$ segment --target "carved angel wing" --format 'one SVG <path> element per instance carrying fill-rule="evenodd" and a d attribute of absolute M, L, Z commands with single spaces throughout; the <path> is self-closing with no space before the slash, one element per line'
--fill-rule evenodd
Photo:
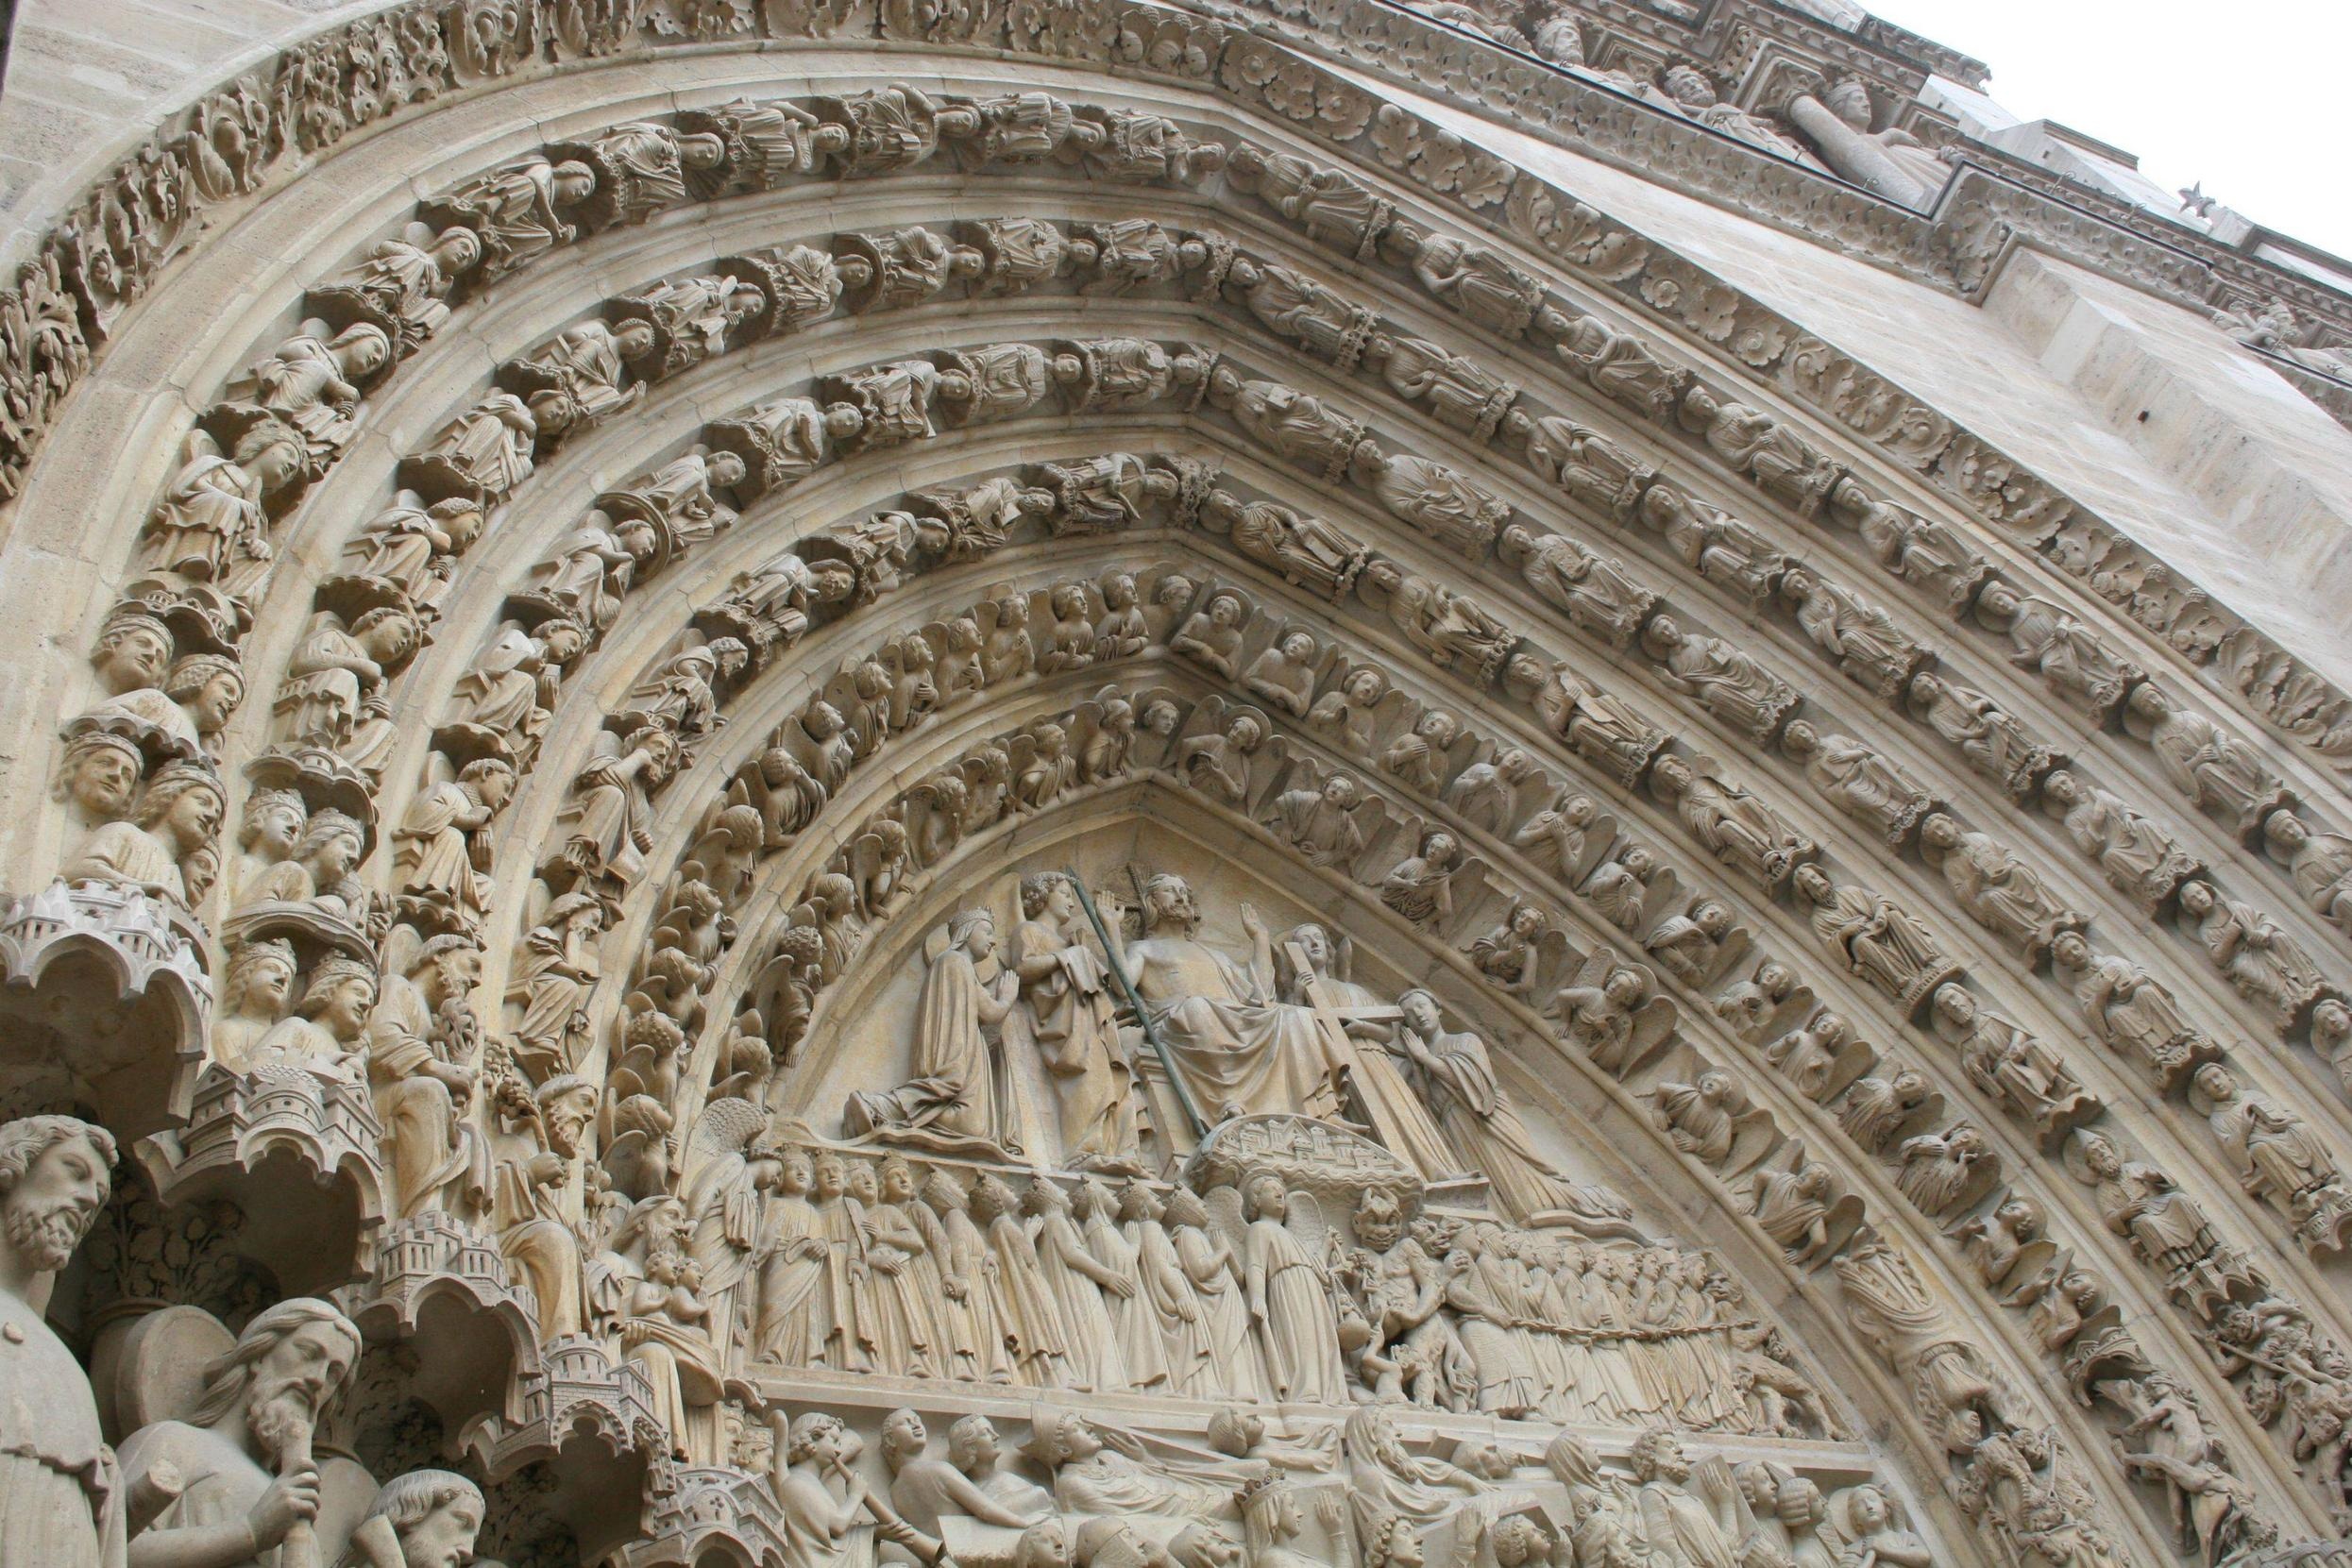
<path fill-rule="evenodd" d="M 1320 1202 L 1313 1193 L 1301 1189 L 1294 1189 L 1289 1192 L 1285 1226 L 1299 1242 L 1309 1259 L 1320 1267 L 1325 1259 L 1333 1233 Z"/>
<path fill-rule="evenodd" d="M 1208 1189 L 1201 1194 L 1210 1220 L 1210 1227 L 1225 1243 L 1237 1260 L 1245 1255 L 1247 1222 L 1246 1211 L 1241 1192 L 1232 1185 L 1220 1185 Z"/>

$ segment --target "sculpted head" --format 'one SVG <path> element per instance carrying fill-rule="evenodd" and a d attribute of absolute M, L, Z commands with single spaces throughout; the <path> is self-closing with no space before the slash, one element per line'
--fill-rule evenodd
<path fill-rule="evenodd" d="M 272 1461 L 296 1444 L 304 1447 L 326 1407 L 349 1387 L 363 1341 L 357 1328 L 331 1304 L 313 1298 L 293 1298 L 266 1309 L 250 1321 L 232 1349 L 209 1367 L 197 1403 L 188 1419 L 191 1425 L 223 1431 L 241 1426 Z"/>
<path fill-rule="evenodd" d="M 296 1010 L 301 1016 L 314 1020 L 339 1040 L 356 1040 L 378 997 L 378 978 L 373 967 L 337 953 L 321 960 L 313 969 Z"/>
<path fill-rule="evenodd" d="M 1689 1477 L 1690 1466 L 1676 1434 L 1668 1428 L 1653 1427 L 1643 1432 L 1634 1442 L 1629 1458 L 1638 1479 L 1645 1484 L 1658 1479 L 1677 1485 Z"/>
<path fill-rule="evenodd" d="M 1147 932 L 1155 931 L 1164 924 L 1189 936 L 1200 920 L 1193 890 L 1186 879 L 1176 873 L 1163 872 L 1153 875 L 1144 885 L 1144 924 Z"/>
<path fill-rule="evenodd" d="M 142 828 L 172 840 L 183 855 L 213 842 L 225 818 L 225 801 L 220 783 L 210 767 L 192 762 L 175 762 L 164 767 L 151 782 L 139 804 L 137 819 Z"/>
<path fill-rule="evenodd" d="M 1426 989 L 1413 988 L 1400 997 L 1397 1003 L 1404 1021 L 1415 1034 L 1425 1037 L 1432 1036 L 1438 1032 L 1440 1025 L 1440 1008 L 1434 995 Z"/>
<path fill-rule="evenodd" d="M 1353 1219 L 1353 1228 L 1358 1240 L 1371 1251 L 1386 1254 L 1402 1236 L 1405 1217 L 1401 1206 L 1393 1195 L 1375 1189 L 1366 1189 L 1360 1197 Z"/>
<path fill-rule="evenodd" d="M 136 743 L 124 736 L 100 730 L 78 734 L 67 747 L 60 770 L 57 794 L 74 804 L 89 821 L 99 822 L 126 819 L 133 816 L 144 762 Z"/>
<path fill-rule="evenodd" d="M 921 1457 L 927 1443 L 927 1430 L 920 1413 L 909 1408 L 901 1408 L 888 1413 L 884 1419 L 880 1431 L 880 1449 L 886 1464 L 894 1475 L 907 1459 Z"/>
<path fill-rule="evenodd" d="M 1873 111 L 1870 94 L 1867 86 L 1857 78 L 1848 77 L 1833 85 L 1827 92 L 1823 100 L 1825 106 L 1841 121 L 1855 130 L 1867 132 L 1870 128 Z"/>
<path fill-rule="evenodd" d="M 289 1007 L 297 964 L 292 945 L 283 939 L 263 939 L 241 945 L 230 959 L 224 999 L 228 1011 L 250 1018 L 282 1019 Z"/>
<path fill-rule="evenodd" d="M 567 1159 L 579 1153 L 581 1136 L 594 1116 L 598 1098 L 598 1087 L 579 1075 L 567 1073 L 553 1076 L 539 1086 L 533 1097 L 550 1151 Z"/>
<path fill-rule="evenodd" d="M 30 1285 L 23 1276 L 53 1273 L 63 1267 L 89 1230 L 110 1193 L 110 1173 L 118 1153 L 115 1139 L 106 1128 L 67 1116 L 46 1114 L 0 1124 L 0 1289 L 17 1281 Z"/>
<path fill-rule="evenodd" d="M 1021 902 L 1024 918 L 1031 919 L 1049 917 L 1057 920 L 1066 919 L 1077 913 L 1078 906 L 1074 891 L 1067 876 L 1052 872 L 1041 872 L 1024 877 L 1021 886 Z"/>
<path fill-rule="evenodd" d="M 1163 1223 L 1170 1228 L 1190 1227 L 1206 1227 L 1210 1219 L 1202 1198 L 1190 1189 L 1179 1186 L 1170 1191 L 1163 1216 Z"/>
<path fill-rule="evenodd" d="M 186 712 L 199 734 L 213 735 L 223 729 L 244 699 L 245 688 L 242 668 L 235 660 L 218 654 L 195 653 L 183 656 L 173 665 L 164 683 L 164 693 Z"/>
<path fill-rule="evenodd" d="M 463 1568 L 473 1561 L 475 1540 L 484 1521 L 485 1500 L 480 1489 L 471 1479 L 452 1472 L 426 1468 L 398 1475 L 381 1488 L 353 1534 L 354 1545 L 387 1532 L 398 1548 L 401 1568 Z"/>
<path fill-rule="evenodd" d="M 120 695 L 133 690 L 161 687 L 171 662 L 176 642 L 163 621 L 141 609 L 125 609 L 109 615 L 91 660 L 110 695 Z"/>
<path fill-rule="evenodd" d="M 2199 1068 L 2192 1080 L 2192 1086 L 2217 1107 L 2225 1107 L 2235 1104 L 2241 1094 L 2240 1086 L 2228 1068 L 2217 1061 Z"/>
<path fill-rule="evenodd" d="M 1548 1562 L 1552 1543 L 1548 1535 L 1531 1518 L 1524 1514 L 1510 1514 L 1496 1522 L 1491 1529 L 1490 1538 L 1497 1562 L 1503 1568 L 1525 1568 L 1528 1564 L 1541 1565 Z"/>
<path fill-rule="evenodd" d="M 1270 1174 L 1260 1174 L 1247 1184 L 1244 1194 L 1252 1219 L 1280 1221 L 1287 1217 L 1289 1209 L 1289 1196 L 1279 1177 Z"/>
<path fill-rule="evenodd" d="M 793 1466 L 811 1465 L 821 1469 L 842 1462 L 845 1429 L 839 1419 L 824 1411 L 805 1410 L 792 1421 L 789 1430 L 787 1463 Z"/>

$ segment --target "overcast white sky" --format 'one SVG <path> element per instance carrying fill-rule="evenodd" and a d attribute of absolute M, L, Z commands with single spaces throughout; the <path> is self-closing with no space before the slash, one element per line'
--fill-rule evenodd
<path fill-rule="evenodd" d="M 1990 67 L 1989 95 L 2022 119 L 2048 117 L 2139 156 L 2142 170 L 2170 191 L 2201 180 L 2207 193 L 2256 222 L 2352 258 L 2352 136 L 2344 75 L 2352 57 L 2352 0 L 1859 0 L 1883 18 L 1984 60 Z"/>

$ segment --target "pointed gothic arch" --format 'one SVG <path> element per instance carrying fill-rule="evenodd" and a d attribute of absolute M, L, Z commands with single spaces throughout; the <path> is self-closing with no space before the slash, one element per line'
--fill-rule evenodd
<path fill-rule="evenodd" d="M 1386 979 L 1436 978 L 1447 1017 L 1497 1047 L 1507 1088 L 1537 1111 L 1545 1151 L 1625 1139 L 1608 1178 L 1667 1222 L 1708 1234 L 1854 1426 L 1886 1446 L 1785 1442 L 1720 1418 L 1702 1440 L 1745 1468 L 1685 1493 L 1632 1441 L 1635 1411 L 1600 1445 L 1609 1476 L 1534 1474 L 1542 1425 L 1509 1404 L 1398 1408 L 1425 1448 L 1503 1431 L 1477 1533 L 1430 1544 L 1505 1556 L 1514 1509 L 1570 1540 L 1596 1512 L 1698 1508 L 1716 1531 L 1763 1525 L 1777 1466 L 1860 1509 L 1874 1475 L 1954 1560 L 2005 1560 L 2052 1525 L 2129 1552 L 2165 1527 L 2154 1506 L 2257 1484 L 2276 1513 L 2323 1518 L 2339 1456 L 2229 1338 L 2348 1330 L 2332 1259 L 2352 1216 L 2327 1068 L 2351 1026 L 2339 894 L 2324 872 L 2343 788 L 2247 685 L 2199 673 L 2226 645 L 2233 670 L 2315 679 L 2208 600 L 2116 608 L 2095 573 L 2152 561 L 1964 430 L 1657 240 L 1288 46 L 1152 5 L 1061 38 L 1049 18 L 974 21 L 1031 56 L 1048 94 L 973 108 L 993 90 L 978 57 L 937 37 L 882 70 L 865 54 L 819 45 L 794 83 L 757 51 L 651 52 L 625 67 L 557 29 L 540 74 L 525 50 L 451 66 L 466 90 L 339 147 L 317 147 L 314 204 L 269 190 L 215 239 L 176 229 L 138 274 L 145 297 L 80 298 L 107 346 L 25 480 L 9 558 L 28 567 L 69 539 L 87 602 L 14 595 L 60 652 L 29 665 L 14 713 L 43 776 L 8 784 L 29 805 L 56 764 L 66 812 L 25 812 L 1 835 L 23 891 L 3 930 L 41 1069 L 8 1080 L 25 1106 L 93 1112 L 142 1145 L 158 1189 L 251 1208 L 283 1187 L 287 1152 L 357 1209 L 344 1300 L 369 1334 L 424 1356 L 475 1332 L 512 1343 L 505 1373 L 431 1396 L 449 1447 L 503 1477 L 528 1462 L 584 1492 L 649 1488 L 631 1562 L 705 1557 L 799 1567 L 804 1549 L 779 1521 L 815 1504 L 777 1408 L 1011 1414 L 1021 1401 L 900 1368 L 746 1359 L 685 1270 L 738 1291 L 774 1202 L 771 1112 L 839 1143 L 840 1087 L 885 1094 L 923 936 L 959 899 L 1144 832 L 1221 876 L 1364 929 Z M 1187 789 L 1162 756 L 1054 804 L 958 827 L 846 975 L 830 977 L 788 1041 L 772 1014 L 778 949 L 824 921 L 806 891 L 861 843 L 927 839 L 939 789 L 975 746 L 1015 765 L 1040 725 L 1127 701 L 1163 753 L 1254 697 L 1242 666 L 1306 632 L 1320 699 L 1360 664 L 1391 692 L 1353 754 L 1287 714 L 1259 724 L 1274 769 L 1228 810 Z M 1193 593 L 1136 606 L 1141 645 L 1084 668 L 995 681 L 923 721 L 863 677 L 949 653 L 953 619 L 1018 599 L 1094 637 L 1108 573 L 1188 574 Z M 1349 769 L 1379 816 L 1344 875 L 1300 863 L 1272 798 Z M 399 312 L 358 288 L 371 246 L 425 221 L 499 240 Z M 2108 1432 L 2201 1386 L 2235 1470 L 2106 1462 Z M 1542 991 L 1580 982 L 1594 1013 L 1548 1019 L 1464 946 L 1525 903 L 1561 942 Z M 1424 932 L 1378 884 L 1418 829 L 1443 827 L 1482 862 L 1474 893 Z M 1565 790 L 1490 785 L 1465 770 L 1529 759 L 1589 801 L 1595 839 L 1552 874 L 1519 836 Z M 1064 1398 L 1150 1429 L 1140 1473 L 1182 1477 L 1208 1409 Z M 76 1031 L 129 1037 L 153 1065 L 127 1099 L 65 1059 Z M 1234 511 L 1315 520 L 1345 560 L 1234 547 Z M 800 453 L 748 415 L 787 396 L 860 412 Z M 1188 662 L 1175 635 L 1221 591 L 1252 607 L 1232 652 Z M 1041 213 L 1066 261 L 1001 292 L 1007 230 Z M 1755 1194 L 1817 1164 L 1839 1199 L 1817 1231 Z M 1183 1179 L 1202 1130 L 1163 1095 L 1146 1173 Z M 1090 344 L 1130 344 L 1138 393 L 1097 407 Z M 1548 591 L 1498 528 L 1579 541 Z M 836 777 L 812 700 L 870 700 Z M 1002 386 L 942 394 L 974 349 L 1022 345 Z M 137 1001 L 159 963 L 195 999 L 207 1031 Z M 330 318 L 271 382 L 239 374 L 319 310 Z M 1456 736 L 1392 770 L 1380 758 L 1432 710 Z M 759 770 L 818 775 L 812 803 L 771 808 Z M 125 956 L 93 986 L 55 955 L 95 941 Z M 1148 218 L 1159 238 L 1116 263 L 1101 226 Z M 1321 1522 L 1323 1546 L 1370 1552 L 1379 1521 Z M 1017 493 L 972 544 L 972 496 L 997 480 Z M 398 362 L 321 360 L 356 326 Z M 646 323 L 635 353 L 561 333 Z M 1678 666 L 1661 622 L 1723 645 Z M 1921 670 L 1990 707 L 1912 700 Z M 1917 1116 L 1863 1103 L 1918 1076 Z M 1576 572 L 1617 573 L 1632 586 L 1576 600 Z M 543 632 L 576 614 L 594 624 L 558 658 Z M 1429 1206 L 1475 1229 L 1508 1204 Z M 1747 1080 L 1719 1121 L 1700 1080 Z M 583 1542 L 631 1528 L 609 1495 Z M 1605 982 L 1639 969 L 1636 1023 Z M 507 682 L 499 703 L 461 701 L 461 682 Z"/>

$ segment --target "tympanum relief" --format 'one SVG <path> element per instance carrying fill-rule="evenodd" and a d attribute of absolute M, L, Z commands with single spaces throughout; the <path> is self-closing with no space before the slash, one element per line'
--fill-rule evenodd
<path fill-rule="evenodd" d="M 1599 285 L 1633 279 L 1645 243 L 1556 204 L 1536 243 L 1575 294 L 1434 199 L 1494 207 L 1516 172 L 1253 41 L 1227 56 L 1234 89 L 1359 130 L 1395 178 L 1227 138 L 1124 101 L 953 94 L 910 81 L 621 120 L 461 178 L 332 269 L 207 404 L 155 494 L 47 785 L 71 826 L 52 887 L 10 906 L 10 979 L 50 942 L 101 942 L 205 1023 L 149 1063 L 123 1134 L 161 1206 L 303 1236 L 262 1308 L 41 1322 L 42 1297 L 120 1175 L 113 1133 L 49 1116 L 0 1131 L 0 1185 L 29 1374 L 62 1413 L 10 1455 L 10 1539 L 64 1562 L 430 1562 L 518 1536 L 518 1475 L 626 1498 L 610 1535 L 687 1558 L 714 1531 L 761 1563 L 922 1562 L 1687 1564 L 1936 1561 L 1865 1433 L 1919 1433 L 1957 1510 L 2017 1562 L 2124 1561 L 2086 1469 L 2108 1459 L 2209 1565 L 2243 1560 L 2277 1530 L 2189 1388 L 2122 1320 L 2170 1296 L 2283 1458 L 2343 1506 L 2344 1359 L 2301 1271 L 2352 1229 L 2329 1121 L 2278 1091 L 2283 1041 L 2352 1072 L 2352 1018 L 2332 977 L 2347 854 L 2318 802 L 2073 590 L 1849 460 L 1840 426 L 1919 476 L 1971 439 L 1814 341 L 1793 351 L 1811 411 L 1650 339 Z M 323 552 L 303 502 L 361 450 L 375 401 L 488 290 L 688 204 L 954 172 L 1076 180 L 1152 215 L 1076 220 L 944 200 L 628 278 L 432 410 Z M 1066 15 L 885 6 L 806 32 L 993 38 L 1208 80 L 1225 24 L 1131 6 L 1100 39 Z M 1692 66 L 1589 67 L 1576 11 L 1417 10 L 1626 87 L 1659 110 L 1787 160 L 1810 155 Z M 781 375 L 597 476 L 560 520 L 538 498 L 725 357 L 849 316 L 880 346 Z M 1848 82 L 1792 99 L 1787 117 L 1833 168 L 1914 203 L 1941 166 Z M 552 49 L 617 49 L 634 23 L 465 3 L 449 79 L 489 81 Z M 448 1472 L 423 1442 L 343 1456 L 338 1413 L 390 1385 L 433 1407 Z M 1791 1326 L 1826 1307 L 1901 1391 L 1834 1390 Z M 833 480 L 948 457 L 918 487 L 855 513 L 811 500 Z M 251 618 L 283 582 L 311 596 L 271 672 L 244 665 Z M 12 1082 L 26 1106 L 105 1100 L 102 1053 Z M 2194 1164 L 2107 1111 L 2140 1091 L 2189 1106 Z M 706 41 L 752 28 L 751 8 L 656 3 L 649 27 Z M 1763 367 L 1780 329 L 1690 272 L 1751 332 L 1726 352 Z M 2039 1356 L 2091 1417 L 2010 1386 Z M 1634 1192 L 1629 1136 L 1673 1173 Z M 498 572 L 488 622 L 466 608 L 472 573 Z M 2064 505 L 2020 475 L 2000 506 Z"/>

